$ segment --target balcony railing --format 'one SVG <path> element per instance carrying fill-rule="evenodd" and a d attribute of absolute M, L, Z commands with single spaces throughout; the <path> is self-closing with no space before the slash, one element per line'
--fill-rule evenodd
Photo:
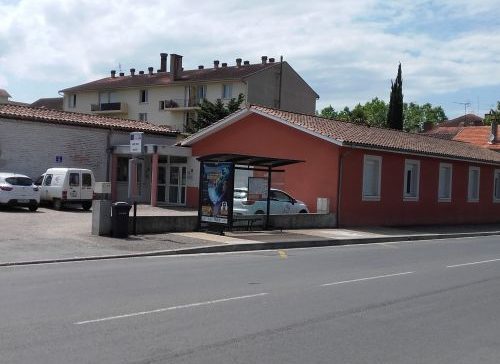
<path fill-rule="evenodd" d="M 159 109 L 161 110 L 184 109 L 194 108 L 198 108 L 201 101 L 193 98 L 189 98 L 191 99 L 171 99 L 161 100 L 159 103 Z"/>
<path fill-rule="evenodd" d="M 127 104 L 122 102 L 115 102 L 111 103 L 91 104 L 91 110 L 92 112 L 101 113 L 123 113 L 127 112 Z"/>

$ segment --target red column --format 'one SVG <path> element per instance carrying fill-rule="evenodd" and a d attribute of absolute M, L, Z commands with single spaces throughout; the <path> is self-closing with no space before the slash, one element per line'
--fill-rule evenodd
<path fill-rule="evenodd" d="M 154 153 L 152 156 L 151 177 L 151 206 L 157 206 L 157 200 L 158 180 L 158 167 L 159 157 L 158 153 Z"/>
<path fill-rule="evenodd" d="M 112 154 L 111 167 L 111 195 L 112 201 L 116 201 L 117 199 L 117 181 L 118 165 L 117 158 L 118 158 L 116 154 Z"/>

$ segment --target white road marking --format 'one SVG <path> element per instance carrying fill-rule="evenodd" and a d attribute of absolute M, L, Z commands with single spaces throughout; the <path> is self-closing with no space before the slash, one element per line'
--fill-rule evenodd
<path fill-rule="evenodd" d="M 262 296 L 268 295 L 268 293 L 259 293 L 257 294 L 240 296 L 220 299 L 202 302 L 200 302 L 182 305 L 163 308 L 147 311 L 138 312 L 127 314 L 106 317 L 98 319 L 82 321 L 73 323 L 76 325 L 80 325 L 84 324 L 101 322 L 106 321 L 131 317 L 144 315 L 169 311 L 180 309 L 202 306 L 231 301 L 240 300 Z"/>
<path fill-rule="evenodd" d="M 403 273 L 398 273 L 385 275 L 369 277 L 362 278 L 350 280 L 334 282 L 330 283 L 323 284 L 320 286 L 327 286 L 338 285 L 348 283 L 358 282 L 362 281 L 378 279 L 404 275 L 406 275 L 414 273 L 415 272 L 401 272 Z"/>
<path fill-rule="evenodd" d="M 473 265 L 486 263 L 500 261 L 500 257 L 499 259 L 494 259 L 482 261 L 479 261 L 473 262 L 459 264 L 446 266 L 448 267 L 446 268 L 450 268 L 459 267 Z"/>

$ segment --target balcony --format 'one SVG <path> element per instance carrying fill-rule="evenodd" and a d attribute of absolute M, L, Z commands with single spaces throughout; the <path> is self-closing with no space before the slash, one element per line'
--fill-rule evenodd
<path fill-rule="evenodd" d="M 161 100 L 159 103 L 159 109 L 169 111 L 178 111 L 195 110 L 199 109 L 199 103 L 202 101 L 191 98 L 189 99 L 171 99 Z"/>
<path fill-rule="evenodd" d="M 91 104 L 91 111 L 98 114 L 118 114 L 127 113 L 128 109 L 127 108 L 127 104 L 122 102 L 115 102 L 111 103 Z"/>

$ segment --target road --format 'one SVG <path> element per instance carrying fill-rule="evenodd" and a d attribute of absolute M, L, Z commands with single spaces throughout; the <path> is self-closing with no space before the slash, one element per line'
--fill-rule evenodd
<path fill-rule="evenodd" d="M 338 363 L 458 363 L 500 363 L 500 238 L 488 237 L 308 249 L 193 256 L 141 258 L 0 268 L 0 363 Z"/>

